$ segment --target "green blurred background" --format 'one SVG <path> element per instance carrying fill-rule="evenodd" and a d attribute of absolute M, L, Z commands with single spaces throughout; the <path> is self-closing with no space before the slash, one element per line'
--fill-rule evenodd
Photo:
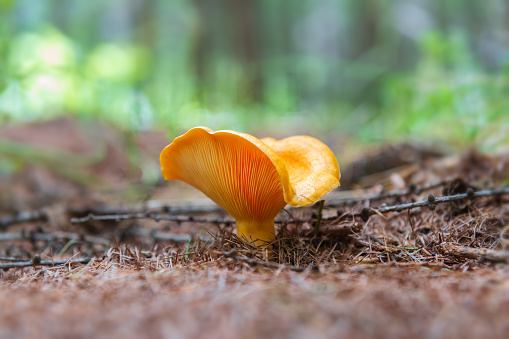
<path fill-rule="evenodd" d="M 165 129 L 171 138 L 196 125 L 204 125 L 216 129 L 231 129 L 254 133 L 259 136 L 307 133 L 315 136 L 353 138 L 363 143 L 409 139 L 441 140 L 457 146 L 476 146 L 488 151 L 509 144 L 509 3 L 504 0 L 151 0 L 0 0 L 0 124 L 44 120 L 64 115 L 74 115 L 83 120 L 100 119 L 130 131 Z"/>

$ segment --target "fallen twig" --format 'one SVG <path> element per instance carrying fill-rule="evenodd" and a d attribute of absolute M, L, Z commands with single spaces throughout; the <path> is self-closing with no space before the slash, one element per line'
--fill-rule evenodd
<path fill-rule="evenodd" d="M 0 233 L 0 241 L 24 240 L 39 241 L 51 241 L 63 239 L 68 240 L 75 240 L 81 242 L 95 243 L 107 246 L 111 243 L 109 240 L 99 237 L 86 235 L 82 235 L 74 233 L 58 232 L 49 232 L 45 233 L 37 232 L 31 232 L 21 231 L 23 232 Z"/>
<path fill-rule="evenodd" d="M 190 213 L 215 212 L 224 211 L 221 207 L 212 203 L 171 205 L 166 201 L 152 200 L 145 203 L 125 207 L 113 206 L 104 204 L 92 207 L 83 208 L 79 207 L 72 207 L 68 210 L 72 213 L 76 213 L 80 214 L 89 213 L 93 215 L 133 215 L 141 213 L 144 214 L 157 214 L 163 212 L 167 215 L 173 215 Z M 354 191 L 339 191 L 341 195 L 347 197 L 337 198 L 330 198 L 325 200 L 328 207 L 334 207 L 368 200 L 373 201 L 394 197 L 400 197 L 412 194 L 419 194 L 427 190 L 441 186 L 446 182 L 441 181 L 418 187 L 412 185 L 407 189 L 402 191 L 384 192 L 377 194 L 366 194 L 355 197 Z M 331 193 L 333 197 L 335 193 Z"/>
<path fill-rule="evenodd" d="M 90 214 L 87 216 L 80 218 L 71 218 L 71 223 L 75 224 L 88 222 L 93 220 L 102 221 L 118 221 L 136 219 L 152 219 L 156 221 L 166 220 L 170 221 L 185 222 L 208 223 L 219 224 L 234 224 L 235 220 L 231 219 L 217 218 L 206 218 L 193 216 L 177 215 L 171 215 L 149 212 L 151 213 L 140 213 L 122 214 L 100 215 Z M 282 220 L 275 220 L 274 224 L 280 224 L 287 222 Z M 322 220 L 330 220 L 337 217 L 331 217 L 329 218 L 322 218 Z"/>
<path fill-rule="evenodd" d="M 21 258 L 9 257 L 0 257 L 0 261 L 18 262 L 24 262 L 30 259 Z"/>
<path fill-rule="evenodd" d="M 330 198 L 326 200 L 328 207 L 334 207 L 368 201 L 373 201 L 382 200 L 387 198 L 391 198 L 402 197 L 412 194 L 418 195 L 425 191 L 439 187 L 444 185 L 447 181 L 438 181 L 421 187 L 417 187 L 411 184 L 407 189 L 399 191 L 385 192 L 374 194 L 367 194 L 355 196 L 348 196 L 350 191 L 340 191 L 341 195 L 346 196 L 341 198 Z"/>
<path fill-rule="evenodd" d="M 40 256 L 36 256 L 31 260 L 19 262 L 15 262 L 0 264 L 0 269 L 6 270 L 12 268 L 19 268 L 33 266 L 51 266 L 66 265 L 72 263 L 78 263 L 85 264 L 89 262 L 92 258 L 79 258 L 67 260 L 40 260 Z"/>
<path fill-rule="evenodd" d="M 88 213 L 99 215 L 125 214 L 146 213 L 149 209 L 152 213 L 157 212 L 163 212 L 172 215 L 190 213 L 215 212 L 224 211 L 221 207 L 213 203 L 214 202 L 199 204 L 186 204 L 174 205 L 168 204 L 168 202 L 156 200 L 151 200 L 142 204 L 138 204 L 126 207 L 122 207 L 103 204 L 97 206 L 84 208 L 80 207 L 72 207 L 69 209 L 71 213 L 83 214 Z"/>
<path fill-rule="evenodd" d="M 348 214 L 354 216 L 360 216 L 365 220 L 374 214 L 382 214 L 392 212 L 399 212 L 410 209 L 426 206 L 431 209 L 435 209 L 439 204 L 453 201 L 500 195 L 509 194 L 509 187 L 503 187 L 503 188 L 479 191 L 470 190 L 466 193 L 448 196 L 437 197 L 432 194 L 428 195 L 428 199 L 416 202 L 402 204 L 382 207 L 378 209 L 364 209 L 359 212 L 353 212 Z M 204 223 L 227 224 L 235 223 L 233 219 L 215 218 L 206 218 L 193 216 L 177 215 L 173 215 L 150 212 L 142 213 L 113 214 L 105 215 L 97 215 L 92 213 L 87 216 L 80 218 L 71 218 L 71 223 L 75 224 L 82 223 L 94 220 L 105 221 L 119 221 L 133 219 L 152 219 L 157 221 L 164 220 L 183 222 L 195 222 Z M 287 222 L 282 220 L 275 220 L 275 224 L 281 224 Z M 327 217 L 320 221 L 336 219 L 335 217 Z M 357 201 L 363 201 L 366 199 L 360 199 Z"/>
<path fill-rule="evenodd" d="M 428 195 L 428 199 L 415 202 L 383 207 L 376 209 L 364 209 L 360 212 L 354 212 L 353 215 L 361 216 L 365 220 L 374 214 L 382 214 L 392 212 L 399 212 L 410 209 L 427 206 L 430 210 L 434 210 L 439 204 L 460 200 L 492 196 L 509 194 L 509 187 L 501 187 L 503 188 L 479 191 L 475 192 L 473 189 L 469 189 L 467 193 L 441 197 L 437 197 L 432 194 Z"/>
<path fill-rule="evenodd" d="M 195 222 L 210 223 L 223 224 L 234 223 L 235 221 L 230 219 L 216 218 L 206 218 L 189 216 L 177 215 L 173 215 L 154 213 L 132 213 L 128 214 L 122 214 L 100 215 L 90 214 L 87 216 L 80 218 L 71 218 L 71 223 L 75 224 L 82 223 L 94 220 L 105 221 L 118 221 L 134 219 L 152 219 L 156 221 L 164 220 L 182 222 Z"/>
<path fill-rule="evenodd" d="M 47 221 L 48 217 L 47 213 L 43 211 L 39 211 L 24 211 L 9 215 L 0 218 L 0 229 L 6 228 L 8 226 L 15 224 L 27 222 L 38 221 Z"/>
<path fill-rule="evenodd" d="M 0 233 L 0 241 L 25 240 L 38 241 L 70 240 L 74 240 L 80 242 L 94 243 L 106 246 L 110 245 L 111 241 L 101 237 L 62 232 L 50 232 L 46 233 L 21 231 L 23 232 Z M 188 234 L 178 234 L 140 228 L 135 228 L 127 233 L 137 236 L 151 237 L 156 241 L 170 241 L 176 243 L 187 243 L 195 237 L 205 242 L 209 242 L 213 239 L 208 236 L 196 236 Z"/>
<path fill-rule="evenodd" d="M 384 245 L 372 243 L 369 242 L 361 239 L 353 238 L 355 242 L 359 245 L 367 247 L 376 251 L 383 252 L 388 252 L 394 254 L 399 253 L 404 250 L 402 249 L 404 248 L 386 246 Z"/>
<path fill-rule="evenodd" d="M 509 262 L 509 251 L 500 251 L 482 248 L 473 248 L 467 247 L 452 243 L 443 243 L 435 247 L 440 251 L 447 255 L 452 255 L 457 257 L 464 258 L 476 259 L 481 261 L 500 262 Z"/>

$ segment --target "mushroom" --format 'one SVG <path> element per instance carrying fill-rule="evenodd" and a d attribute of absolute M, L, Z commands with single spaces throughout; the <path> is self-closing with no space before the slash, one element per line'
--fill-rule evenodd
<path fill-rule="evenodd" d="M 195 127 L 179 137 L 163 149 L 160 156 L 161 170 L 165 180 L 180 180 L 187 183 L 201 191 L 220 206 L 236 220 L 238 236 L 258 246 L 271 242 L 275 238 L 274 217 L 288 204 L 295 206 L 308 206 L 316 202 L 331 190 L 339 185 L 340 173 L 337 161 L 332 151 L 320 141 L 308 136 L 295 136 L 277 141 L 272 138 L 258 139 L 248 134 L 229 130 L 214 131 L 206 127 Z"/>

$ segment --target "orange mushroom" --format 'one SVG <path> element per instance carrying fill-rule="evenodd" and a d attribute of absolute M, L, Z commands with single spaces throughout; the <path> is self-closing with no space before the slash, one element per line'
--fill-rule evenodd
<path fill-rule="evenodd" d="M 275 238 L 274 217 L 288 204 L 295 206 L 307 206 L 316 202 L 331 190 L 339 185 L 340 173 L 337 161 L 331 150 L 317 139 L 307 136 L 295 136 L 278 141 L 272 138 L 258 139 L 248 134 L 227 130 L 215 132 L 207 127 L 195 127 L 176 139 L 161 152 L 160 159 L 162 174 L 166 180 L 181 180 L 198 189 L 219 205 L 236 220 L 238 236 L 259 246 L 271 241 Z"/>

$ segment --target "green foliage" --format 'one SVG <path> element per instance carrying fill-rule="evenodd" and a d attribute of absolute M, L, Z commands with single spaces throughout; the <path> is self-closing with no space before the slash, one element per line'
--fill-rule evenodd
<path fill-rule="evenodd" d="M 440 139 L 463 146 L 473 144 L 489 149 L 508 143 L 508 87 L 509 63 L 503 62 L 490 71 L 472 47 L 484 37 L 472 35 L 480 29 L 497 31 L 503 28 L 502 0 L 497 0 L 481 8 L 471 1 L 444 4 L 438 0 L 419 5 L 413 2 L 395 2 L 381 6 L 375 1 L 284 2 L 262 1 L 246 1 L 247 11 L 226 0 L 211 5 L 206 1 L 174 1 L 156 0 L 138 5 L 119 2 L 69 0 L 65 6 L 53 1 L 30 2 L 2 0 L 0 6 L 0 122 L 41 120 L 64 114 L 74 114 L 83 119 L 103 119 L 130 131 L 152 128 L 162 128 L 169 131 L 172 137 L 193 126 L 205 125 L 215 129 L 224 128 L 248 131 L 266 129 L 288 136 L 296 131 L 317 134 L 353 136 L 365 142 L 406 138 Z M 415 18 L 424 22 L 421 26 L 407 20 Z"/>
<path fill-rule="evenodd" d="M 438 32 L 430 32 L 421 42 L 422 57 L 414 74 L 403 74 L 391 76 L 385 81 L 382 112 L 377 119 L 384 120 L 383 128 L 387 135 L 407 135 L 427 138 L 431 140 L 442 140 L 461 146 L 476 146 L 488 149 L 492 149 L 502 144 L 507 144 L 507 131 L 509 127 L 509 104 L 508 100 L 509 84 L 506 79 L 507 74 L 489 74 L 472 60 L 464 36 L 456 35 L 450 40 Z"/>

